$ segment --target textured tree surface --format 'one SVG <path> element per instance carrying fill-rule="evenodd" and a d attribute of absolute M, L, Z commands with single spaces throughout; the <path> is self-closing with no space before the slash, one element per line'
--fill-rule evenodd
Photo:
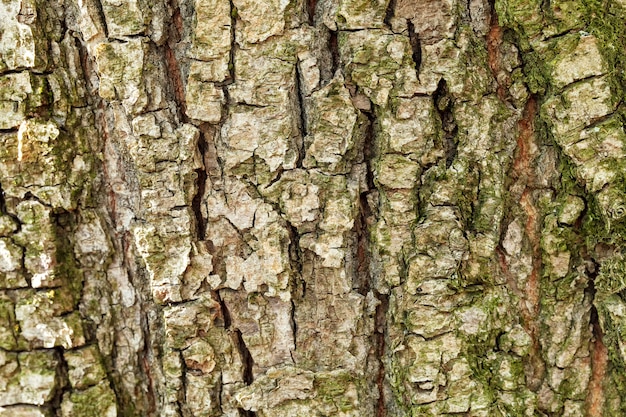
<path fill-rule="evenodd" d="M 626 0 L 0 0 L 0 417 L 229 416 L 626 416 L 626 141 L 624 118 Z"/>

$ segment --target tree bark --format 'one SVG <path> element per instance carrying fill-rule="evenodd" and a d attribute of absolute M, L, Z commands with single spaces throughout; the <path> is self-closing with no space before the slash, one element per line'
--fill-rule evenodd
<path fill-rule="evenodd" d="M 191 416 L 621 416 L 626 414 L 626 226 L 626 135 L 623 128 L 625 0 L 3 0 L 0 9 L 0 417 Z"/>

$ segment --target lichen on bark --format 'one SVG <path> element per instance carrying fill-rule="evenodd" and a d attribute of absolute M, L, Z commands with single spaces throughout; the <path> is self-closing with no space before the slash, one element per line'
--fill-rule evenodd
<path fill-rule="evenodd" d="M 392 416 L 623 415 L 626 391 L 624 257 L 626 208 L 623 113 L 624 1 L 409 0 L 132 0 L 6 0 L 0 4 L 0 326 L 0 416 Z"/>

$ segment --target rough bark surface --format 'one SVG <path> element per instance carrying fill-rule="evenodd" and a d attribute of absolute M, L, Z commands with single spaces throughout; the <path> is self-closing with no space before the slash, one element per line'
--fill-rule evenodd
<path fill-rule="evenodd" d="M 626 135 L 623 128 L 625 0 L 1 0 L 0 9 L 0 417 L 239 416 L 622 416 L 626 414 Z"/>

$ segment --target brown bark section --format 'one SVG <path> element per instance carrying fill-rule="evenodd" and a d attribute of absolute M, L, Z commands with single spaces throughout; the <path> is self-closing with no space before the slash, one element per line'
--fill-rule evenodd
<path fill-rule="evenodd" d="M 600 257 L 587 241 L 607 239 L 601 230 L 589 232 L 587 223 L 610 216 L 617 238 L 623 232 L 618 218 L 624 136 L 618 105 L 609 101 L 615 68 L 607 68 L 598 50 L 620 49 L 572 17 L 581 10 L 533 1 L 381 0 L 175 0 L 81 1 L 5 0 L 0 9 L 0 84 L 0 416 L 80 417 L 89 415 L 171 417 L 409 416 L 604 415 L 622 405 L 614 385 L 620 363 L 620 287 L 621 245 L 611 242 L 613 253 Z M 573 164 L 571 179 L 558 170 Z"/>
<path fill-rule="evenodd" d="M 503 83 L 503 78 L 507 81 L 505 76 L 503 77 L 501 61 L 502 59 L 500 50 L 503 40 L 503 29 L 498 23 L 498 18 L 495 10 L 492 11 L 489 30 L 486 37 L 488 56 L 488 64 L 497 83 L 497 95 L 502 101 L 506 101 L 507 89 L 510 86 Z"/>
<path fill-rule="evenodd" d="M 592 354 L 591 359 L 592 373 L 589 385 L 589 391 L 587 396 L 588 412 L 590 417 L 600 417 L 604 415 L 604 405 L 605 401 L 604 386 L 606 382 L 608 366 L 609 365 L 608 350 L 603 341 L 602 331 L 600 327 L 599 323 L 593 323 L 595 339 L 592 342 Z"/>

